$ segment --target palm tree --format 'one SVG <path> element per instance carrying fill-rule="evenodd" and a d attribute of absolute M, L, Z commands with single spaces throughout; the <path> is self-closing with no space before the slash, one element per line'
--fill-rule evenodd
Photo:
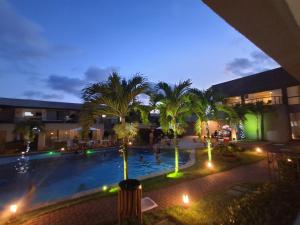
<path fill-rule="evenodd" d="M 190 102 L 189 97 L 189 92 L 191 84 L 191 80 L 185 80 L 187 81 L 180 82 L 173 87 L 165 82 L 161 82 L 157 84 L 157 92 L 156 99 L 158 103 L 156 105 L 160 115 L 160 123 L 162 130 L 166 133 L 172 130 L 174 135 L 175 157 L 175 167 L 174 172 L 177 173 L 179 172 L 179 154 L 178 149 L 177 136 L 183 133 L 186 125 L 185 119 L 190 111 L 189 102 Z"/>
<path fill-rule="evenodd" d="M 35 120 L 24 120 L 17 122 L 13 131 L 14 134 L 18 134 L 22 136 L 27 145 L 26 149 L 26 153 L 29 152 L 30 148 L 30 143 L 33 142 L 36 135 L 41 132 L 44 132 L 44 125 L 41 121 Z"/>
<path fill-rule="evenodd" d="M 242 104 L 237 104 L 233 106 L 228 106 L 224 105 L 220 106 L 219 107 L 221 111 L 225 112 L 226 116 L 226 120 L 230 122 L 231 127 L 235 127 L 235 128 L 237 131 L 239 127 L 240 129 L 242 125 L 246 120 L 246 114 L 250 112 L 249 107 L 248 105 Z"/>
<path fill-rule="evenodd" d="M 124 180 L 128 179 L 128 169 L 127 165 L 128 159 L 128 145 L 130 140 L 136 133 L 136 126 L 126 122 L 125 118 L 134 110 L 142 110 L 140 106 L 141 104 L 137 99 L 138 95 L 145 93 L 148 88 L 148 84 L 143 76 L 136 74 L 130 80 L 122 79 L 118 73 L 113 72 L 106 81 L 93 84 L 83 89 L 82 96 L 85 102 L 83 108 L 80 118 L 82 126 L 85 131 L 94 123 L 97 118 L 104 114 L 109 116 L 118 117 L 120 120 L 120 124 L 116 126 L 114 130 L 116 131 L 117 135 L 122 141 L 122 147 L 124 166 Z"/>
<path fill-rule="evenodd" d="M 216 118 L 217 112 L 222 111 L 224 111 L 225 107 L 218 103 L 222 101 L 222 99 L 213 89 L 209 89 L 202 91 L 198 89 L 192 89 L 191 92 L 192 105 L 192 109 L 193 113 L 197 116 L 197 120 L 195 125 L 195 129 L 199 136 L 200 133 L 201 135 L 201 126 L 203 121 L 205 124 L 206 140 L 208 152 L 208 160 L 210 163 L 212 159 L 211 150 L 211 135 L 209 129 L 209 125 L 208 121 L 213 119 Z"/>

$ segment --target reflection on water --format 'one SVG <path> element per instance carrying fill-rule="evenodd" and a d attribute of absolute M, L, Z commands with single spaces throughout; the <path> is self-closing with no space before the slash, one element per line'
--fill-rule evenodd
<path fill-rule="evenodd" d="M 16 165 L 15 166 L 16 171 L 19 173 L 26 173 L 28 171 L 29 167 L 29 157 L 25 154 L 28 154 L 30 150 L 30 141 L 28 141 L 26 146 L 26 150 L 25 152 L 21 152 L 21 156 L 19 157 Z"/>

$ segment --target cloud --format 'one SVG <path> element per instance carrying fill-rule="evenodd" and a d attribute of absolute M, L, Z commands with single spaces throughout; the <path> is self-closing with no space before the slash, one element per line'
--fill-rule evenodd
<path fill-rule="evenodd" d="M 118 70 L 118 69 L 114 67 L 101 68 L 94 66 L 90 66 L 84 74 L 87 81 L 102 81 L 106 79 L 111 72 Z"/>
<path fill-rule="evenodd" d="M 253 74 L 267 70 L 275 68 L 279 66 L 274 60 L 269 57 L 264 53 L 260 51 L 253 51 L 248 58 L 236 58 L 227 64 L 226 63 L 225 72 L 237 76 L 241 76 L 241 77 Z"/>
<path fill-rule="evenodd" d="M 22 93 L 24 94 L 23 95 L 28 98 L 33 99 L 43 99 L 47 100 L 52 99 L 60 99 L 65 98 L 61 95 L 53 94 L 46 94 L 42 92 L 38 91 L 26 91 Z"/>
<path fill-rule="evenodd" d="M 112 67 L 102 68 L 94 66 L 90 66 L 84 73 L 82 77 L 83 78 L 74 78 L 66 76 L 53 74 L 51 75 L 46 79 L 44 81 L 46 84 L 46 86 L 53 90 L 64 92 L 68 94 L 75 95 L 76 97 L 80 97 L 81 95 L 81 91 L 88 83 L 95 82 L 99 82 L 103 81 L 108 77 L 111 72 L 116 70 L 116 67 Z"/>
<path fill-rule="evenodd" d="M 24 17 L 20 16 L 15 11 L 5 0 L 0 0 L 0 48 L 1 52 L 0 56 L 4 58 L 15 59 L 32 59 L 41 58 L 47 56 L 47 53 L 50 46 L 48 42 L 42 35 L 42 29 L 40 26 Z"/>
<path fill-rule="evenodd" d="M 50 75 L 45 81 L 47 86 L 53 90 L 61 91 L 78 96 L 80 95 L 80 91 L 84 85 L 83 80 L 76 78 L 71 78 L 66 76 L 58 75 L 52 74 L 54 75 Z"/>
<path fill-rule="evenodd" d="M 52 44 L 43 36 L 43 28 L 36 23 L 17 13 L 13 7 L 5 0 L 0 0 L 0 67 L 6 74 L 17 73 L 23 75 L 27 75 L 29 74 L 19 72 L 23 70 L 30 71 L 33 73 L 37 73 L 36 68 L 32 68 L 39 60 L 43 60 L 58 54 L 73 52 L 76 48 L 62 44 Z"/>

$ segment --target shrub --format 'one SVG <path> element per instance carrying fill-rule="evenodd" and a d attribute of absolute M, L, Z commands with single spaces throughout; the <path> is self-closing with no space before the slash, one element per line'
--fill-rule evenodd
<path fill-rule="evenodd" d="M 233 143 L 226 144 L 222 143 L 214 147 L 214 149 L 217 153 L 224 154 L 232 154 L 237 152 L 241 152 L 245 149 Z"/>
<path fill-rule="evenodd" d="M 293 183 L 283 182 L 285 183 L 271 184 L 267 184 L 261 187 L 254 192 L 249 193 L 240 199 L 236 200 L 227 208 L 228 214 L 227 221 L 223 221 L 225 225 L 282 225 L 292 224 L 296 217 L 299 211 L 300 207 L 300 192 L 299 194 L 300 187 L 299 183 Z"/>
<path fill-rule="evenodd" d="M 298 180 L 300 175 L 298 165 L 300 165 L 299 159 L 295 158 L 288 158 L 292 161 L 288 161 L 287 159 L 283 158 L 281 159 L 277 159 L 278 171 L 278 177 L 281 182 L 293 182 Z"/>
<path fill-rule="evenodd" d="M 231 150 L 231 151 L 236 152 L 241 152 L 245 151 L 245 148 L 242 147 L 234 143 L 229 143 L 228 146 Z"/>

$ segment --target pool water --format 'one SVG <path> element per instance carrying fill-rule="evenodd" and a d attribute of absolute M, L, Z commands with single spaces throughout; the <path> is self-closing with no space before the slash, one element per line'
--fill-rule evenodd
<path fill-rule="evenodd" d="M 80 192 L 98 188 L 100 190 L 103 185 L 115 184 L 123 179 L 123 159 L 117 148 L 112 149 L 90 151 L 89 154 L 78 154 L 72 153 L 64 154 L 51 152 L 28 156 L 28 171 L 22 174 L 18 174 L 15 167 L 17 163 L 18 157 L 12 157 L 0 158 L 0 209 L 8 204 L 30 194 L 31 198 L 27 198 L 28 205 L 32 206 L 43 203 L 51 202 L 72 196 Z M 130 149 L 128 162 L 129 178 L 135 178 L 160 172 L 172 170 L 174 167 L 174 150 L 169 150 L 161 151 L 159 159 L 155 156 L 152 150 Z M 190 153 L 187 151 L 180 150 L 179 159 L 179 164 L 182 165 L 189 161 Z"/>

